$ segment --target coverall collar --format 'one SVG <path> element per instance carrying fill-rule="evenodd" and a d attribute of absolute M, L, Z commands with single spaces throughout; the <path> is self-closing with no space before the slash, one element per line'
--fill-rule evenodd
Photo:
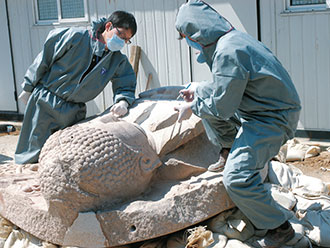
<path fill-rule="evenodd" d="M 101 34 L 100 30 L 103 25 L 106 21 L 108 19 L 104 18 L 102 18 L 100 19 L 92 22 L 92 26 L 90 31 L 91 39 L 91 45 L 93 49 L 93 54 L 95 54 L 97 56 L 102 57 L 104 53 L 106 48 L 106 44 L 100 41 L 99 38 Z"/>

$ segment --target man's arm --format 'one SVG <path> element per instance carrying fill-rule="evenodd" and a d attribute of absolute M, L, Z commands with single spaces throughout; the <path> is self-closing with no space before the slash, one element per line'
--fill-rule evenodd
<path fill-rule="evenodd" d="M 136 76 L 134 71 L 131 65 L 128 60 L 129 59 L 125 59 L 121 64 L 116 72 L 116 76 L 115 77 L 111 79 L 112 83 L 112 87 L 114 96 L 113 102 L 116 103 L 122 100 L 124 100 L 130 105 L 134 102 L 135 98 L 136 82 Z"/>
<path fill-rule="evenodd" d="M 38 55 L 33 62 L 29 67 L 26 72 L 22 86 L 24 91 L 28 92 L 32 92 L 35 86 L 51 67 L 54 61 L 58 58 L 62 56 L 72 45 L 72 37 L 73 39 L 72 31 L 68 28 L 63 29 L 55 29 L 50 32 L 44 44 L 43 49 Z"/>
<path fill-rule="evenodd" d="M 209 116 L 216 116 L 225 119 L 230 118 L 237 110 L 241 102 L 248 80 L 248 72 L 243 69 L 230 55 L 225 56 L 216 56 L 213 62 L 212 68 L 213 80 L 209 82 L 201 82 L 196 89 L 194 96 L 194 100 L 191 107 L 194 113 L 201 118 L 206 118 Z"/>

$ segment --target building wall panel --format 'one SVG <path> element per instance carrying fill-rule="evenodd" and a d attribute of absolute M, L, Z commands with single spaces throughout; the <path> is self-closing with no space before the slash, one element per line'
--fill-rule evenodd
<path fill-rule="evenodd" d="M 317 62 L 316 60 L 316 73 L 317 81 L 319 85 L 317 88 L 317 102 L 318 124 L 318 128 L 324 130 L 330 130 L 330 112 L 329 108 L 330 104 L 330 96 L 329 98 L 330 90 L 330 28 L 330 15 L 320 15 L 316 20 L 315 30 L 318 37 L 315 45 Z"/>
<path fill-rule="evenodd" d="M 315 43 L 316 34 L 315 29 L 315 23 L 316 15 L 307 15 L 302 17 L 303 32 L 302 41 L 302 48 L 301 52 L 303 53 L 303 64 L 302 71 L 304 79 L 303 83 L 304 85 L 304 95 L 303 104 L 305 119 L 303 124 L 308 127 L 317 126 L 318 122 L 317 113 L 318 98 L 317 100 L 317 88 L 320 86 L 316 75 L 316 62 L 318 58 L 316 58 Z"/>
<path fill-rule="evenodd" d="M 290 19 L 289 27 L 291 31 L 295 31 L 296 35 L 290 35 L 290 46 L 288 49 L 288 53 L 291 59 L 291 63 L 290 68 L 287 68 L 290 75 L 295 85 L 301 100 L 305 99 L 304 78 L 302 71 L 303 65 L 304 67 L 303 58 L 302 48 L 303 31 L 301 23 L 303 18 L 300 16 L 295 16 Z M 305 123 L 305 109 L 303 108 L 300 115 L 300 120 L 299 128 L 301 125 L 301 123 Z"/>
<path fill-rule="evenodd" d="M 270 0 L 260 1 L 261 11 L 261 19 L 260 23 L 261 27 L 261 40 L 270 48 L 283 64 L 291 76 L 300 96 L 302 104 L 302 109 L 298 129 L 325 131 L 330 131 L 330 111 L 327 109 L 330 103 L 330 100 L 328 96 L 330 87 L 330 58 L 330 48 L 329 44 L 330 38 L 330 10 L 296 12 L 290 13 L 286 12 L 286 1 Z M 269 15 L 265 13 L 275 13 Z"/>
<path fill-rule="evenodd" d="M 11 111 L 16 112 L 17 108 L 15 98 L 15 90 L 13 82 L 14 80 L 13 76 L 11 51 L 10 46 L 10 39 L 8 27 L 8 21 L 7 16 L 6 3 L 4 0 L 0 0 L 0 28 L 2 32 L 0 39 L 0 55 L 1 53 L 0 62 L 0 83 L 1 87 L 0 94 L 0 111 Z"/>

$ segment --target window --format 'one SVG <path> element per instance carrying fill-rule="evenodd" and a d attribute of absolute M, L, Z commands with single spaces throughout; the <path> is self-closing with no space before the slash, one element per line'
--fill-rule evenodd
<path fill-rule="evenodd" d="M 87 8 L 86 0 L 35 0 L 36 14 L 36 20 L 38 24 L 46 24 L 59 23 L 88 21 Z"/>
<path fill-rule="evenodd" d="M 311 11 L 324 10 L 326 10 L 328 7 L 329 9 L 330 0 L 287 0 L 287 8 L 286 8 L 288 12 Z"/>
<path fill-rule="evenodd" d="M 291 0 L 290 3 L 291 1 L 291 6 L 297 6 L 306 5 L 321 4 L 326 4 L 326 0 Z"/>

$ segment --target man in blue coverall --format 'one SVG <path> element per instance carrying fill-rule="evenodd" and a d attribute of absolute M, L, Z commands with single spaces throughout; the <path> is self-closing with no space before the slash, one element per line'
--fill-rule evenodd
<path fill-rule="evenodd" d="M 267 235 L 254 243 L 254 247 L 280 247 L 294 237 L 294 230 L 288 221 L 289 217 L 285 212 L 281 211 L 264 185 L 259 172 L 271 158 L 277 154 L 281 146 L 289 139 L 293 138 L 297 125 L 301 107 L 298 95 L 289 75 L 275 56 L 260 42 L 245 33 L 238 31 L 209 5 L 200 0 L 190 0 L 180 7 L 176 20 L 176 28 L 189 46 L 200 51 L 197 61 L 201 63 L 207 63 L 213 75 L 213 80 L 209 82 L 191 83 L 190 87 L 181 91 L 185 102 L 175 108 L 179 113 L 178 121 L 180 122 L 190 117 L 192 113 L 202 118 L 205 129 L 209 139 L 221 149 L 219 161 L 208 169 L 214 171 L 223 169 L 223 182 L 228 194 L 239 209 L 246 215 L 256 228 L 269 230 Z"/>
<path fill-rule="evenodd" d="M 128 106 L 132 104 L 135 98 L 136 78 L 134 71 L 127 58 L 120 51 L 126 43 L 130 43 L 130 39 L 135 35 L 137 28 L 136 21 L 133 15 L 124 11 L 115 11 L 108 19 L 104 18 L 92 23 L 91 30 L 75 27 L 54 29 L 49 33 L 42 50 L 28 69 L 22 82 L 23 91 L 19 98 L 27 104 L 22 127 L 15 154 L 15 162 L 19 164 L 38 162 L 40 151 L 49 136 L 56 131 L 74 124 L 85 118 L 86 114 L 86 107 L 85 103 L 95 98 L 111 80 L 114 97 L 114 104 L 111 109 L 112 113 L 119 116 L 126 114 Z"/>

